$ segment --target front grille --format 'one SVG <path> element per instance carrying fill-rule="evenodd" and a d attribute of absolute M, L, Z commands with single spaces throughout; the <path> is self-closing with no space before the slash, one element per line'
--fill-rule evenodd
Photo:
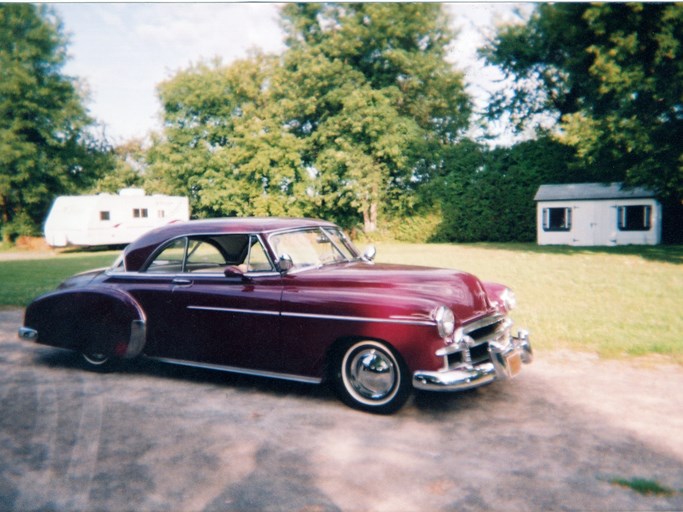
<path fill-rule="evenodd" d="M 447 357 L 448 363 L 448 367 L 451 368 L 458 365 L 463 362 L 463 353 L 462 351 L 451 354 L 450 353 Z"/>
<path fill-rule="evenodd" d="M 471 358 L 473 364 L 479 364 L 490 360 L 488 349 L 489 346 L 488 341 L 479 345 L 470 348 L 470 352 Z"/>
<path fill-rule="evenodd" d="M 508 326 L 507 318 L 501 315 L 491 316 L 464 327 L 464 333 L 475 341 L 474 345 L 484 342 L 497 340 L 504 336 Z"/>
<path fill-rule="evenodd" d="M 471 340 L 467 349 L 447 355 L 448 368 L 456 368 L 464 364 L 471 365 L 478 365 L 490 361 L 489 348 L 489 343 L 494 342 L 501 342 L 509 336 L 509 331 L 511 323 L 504 315 L 497 315 L 482 319 L 464 327 L 463 331 Z"/>

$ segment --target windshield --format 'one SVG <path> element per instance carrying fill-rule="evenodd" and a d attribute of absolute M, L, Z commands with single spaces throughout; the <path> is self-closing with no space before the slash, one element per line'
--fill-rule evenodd
<path fill-rule="evenodd" d="M 341 263 L 359 259 L 359 254 L 348 238 L 339 229 L 329 228 L 313 228 L 271 235 L 270 241 L 278 259 L 284 254 L 288 255 L 292 260 L 295 269 L 299 269 L 311 267 L 320 267 L 326 265 Z"/>

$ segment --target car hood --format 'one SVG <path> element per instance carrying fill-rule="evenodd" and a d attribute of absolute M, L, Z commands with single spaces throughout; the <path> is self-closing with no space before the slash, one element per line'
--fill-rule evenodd
<path fill-rule="evenodd" d="M 427 304 L 431 307 L 444 304 L 450 307 L 458 318 L 465 321 L 491 311 L 492 307 L 482 283 L 472 274 L 456 270 L 426 267 L 389 264 L 373 264 L 365 262 L 355 262 L 347 264 L 327 266 L 322 268 L 296 273 L 296 280 L 309 286 L 340 290 L 351 289 L 367 294 L 380 295 L 388 302 L 414 302 L 416 306 Z"/>

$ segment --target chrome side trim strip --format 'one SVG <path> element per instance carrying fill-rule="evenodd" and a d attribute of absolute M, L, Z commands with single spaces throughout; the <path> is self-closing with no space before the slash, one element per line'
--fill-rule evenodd
<path fill-rule="evenodd" d="M 272 378 L 310 384 L 319 384 L 323 381 L 321 378 L 301 376 L 268 371 L 255 370 L 236 367 L 197 362 L 161 357 L 147 357 L 149 359 L 161 362 L 183 366 L 205 369 L 222 371 L 232 373 L 254 376 Z"/>
<path fill-rule="evenodd" d="M 350 321 L 372 323 L 390 323 L 408 325 L 435 326 L 435 322 L 431 321 L 410 320 L 406 319 L 392 317 L 386 318 L 374 318 L 336 315 L 318 314 L 298 313 L 292 312 L 283 312 L 281 316 L 297 318 L 306 318 L 332 320 Z"/>
<path fill-rule="evenodd" d="M 212 307 L 210 306 L 197 306 L 191 305 L 186 308 L 191 310 L 210 311 L 217 312 L 236 313 L 253 314 L 257 315 L 274 316 L 278 316 L 281 314 L 277 311 L 258 310 L 235 308 Z"/>
<path fill-rule="evenodd" d="M 361 322 L 370 323 L 388 323 L 408 325 L 434 326 L 436 322 L 427 320 L 416 320 L 396 317 L 382 318 L 376 318 L 336 315 L 316 314 L 289 312 L 280 312 L 269 310 L 258 310 L 234 308 L 229 308 L 189 305 L 186 309 L 195 310 L 234 313 L 239 313 L 270 316 L 280 316 L 290 318 L 301 318 Z"/>

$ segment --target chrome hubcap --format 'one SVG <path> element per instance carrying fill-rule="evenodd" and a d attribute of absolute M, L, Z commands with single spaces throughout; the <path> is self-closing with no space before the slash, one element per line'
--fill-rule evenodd
<path fill-rule="evenodd" d="M 349 382 L 355 392 L 359 395 L 367 399 L 376 400 L 380 400 L 390 394 L 395 387 L 396 377 L 396 370 L 393 361 L 384 353 L 373 348 L 367 348 L 355 354 L 347 367 Z"/>
<path fill-rule="evenodd" d="M 92 365 L 101 365 L 107 362 L 109 358 L 105 355 L 100 353 L 82 353 L 83 356 L 86 361 Z"/>

